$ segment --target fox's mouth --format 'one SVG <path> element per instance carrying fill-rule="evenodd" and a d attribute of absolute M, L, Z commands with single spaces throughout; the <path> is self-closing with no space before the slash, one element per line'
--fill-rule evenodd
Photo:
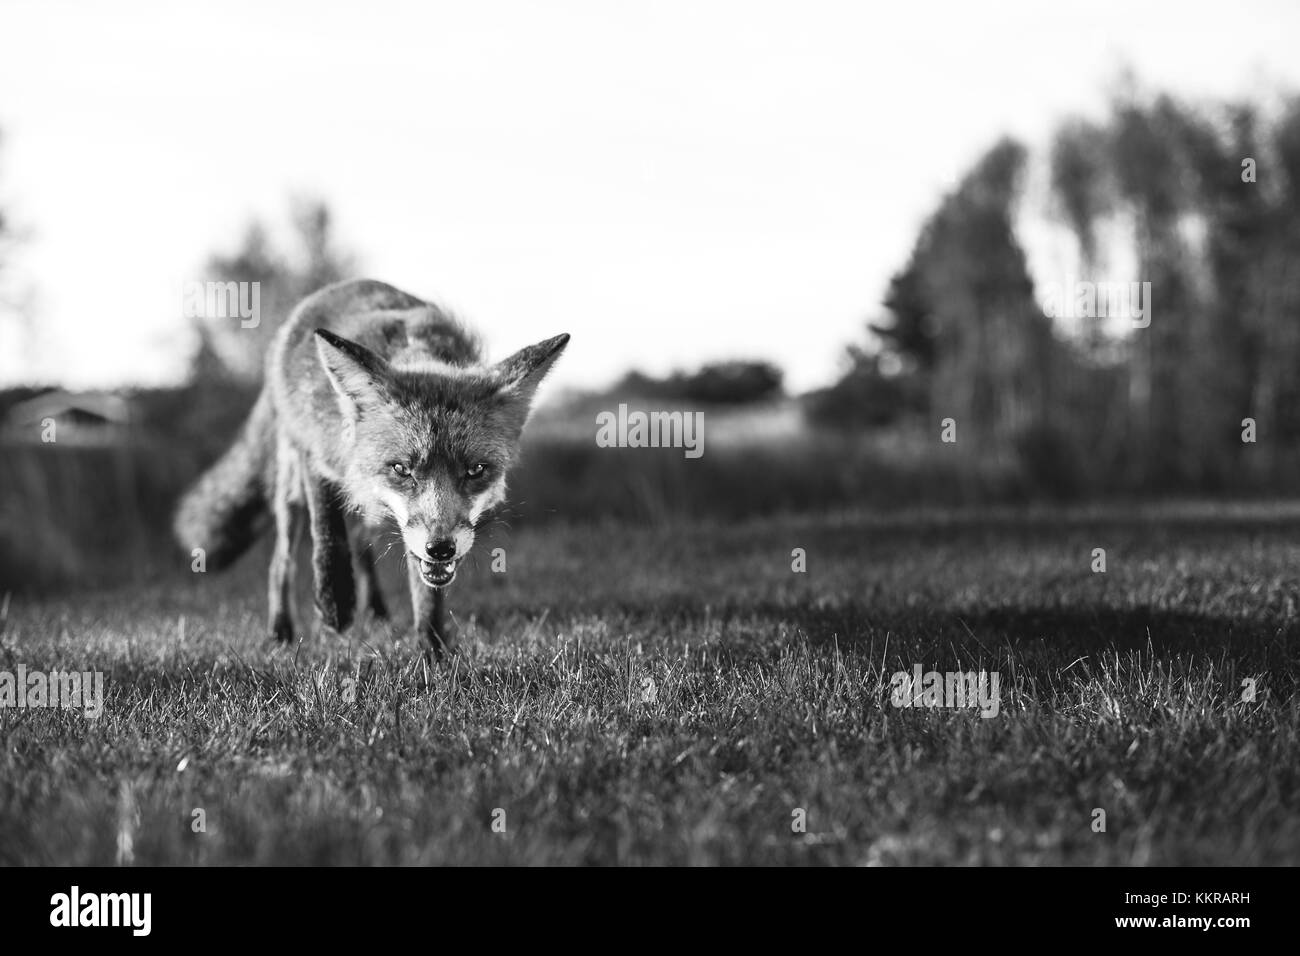
<path fill-rule="evenodd" d="M 455 577 L 457 569 L 457 561 L 437 562 L 411 555 L 411 558 L 417 562 L 419 573 L 424 584 L 431 588 L 442 588 L 451 584 Z"/>

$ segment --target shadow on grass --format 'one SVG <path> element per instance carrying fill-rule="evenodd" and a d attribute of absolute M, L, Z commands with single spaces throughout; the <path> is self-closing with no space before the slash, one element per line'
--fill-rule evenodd
<path fill-rule="evenodd" d="M 1274 666 L 1293 666 L 1300 661 L 1300 622 L 1289 616 L 1270 612 L 1237 616 L 1184 611 L 1152 606 L 1114 607 L 1036 605 L 999 607 L 881 608 L 855 603 L 827 605 L 782 602 L 734 603 L 678 602 L 670 608 L 659 602 L 619 602 L 570 608 L 551 625 L 592 615 L 609 621 L 611 634 L 647 632 L 693 644 L 710 636 L 737 648 L 773 650 L 804 642 L 815 648 L 832 645 L 844 648 L 869 644 L 879 648 L 887 642 L 898 648 L 954 647 L 994 654 L 1076 656 L 1105 650 L 1149 652 L 1160 657 L 1194 654 Z M 497 609 L 479 616 L 479 623 L 492 633 L 512 620 L 534 616 L 536 608 Z"/>

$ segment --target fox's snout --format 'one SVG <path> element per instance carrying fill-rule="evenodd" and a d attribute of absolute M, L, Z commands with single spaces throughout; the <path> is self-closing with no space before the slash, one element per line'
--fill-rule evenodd
<path fill-rule="evenodd" d="M 466 523 L 457 523 L 449 530 L 439 522 L 413 522 L 409 520 L 401 527 L 402 537 L 412 560 L 412 570 L 416 570 L 426 587 L 439 588 L 447 586 L 455 579 L 459 563 L 474 544 L 474 529 Z"/>
<path fill-rule="evenodd" d="M 401 533 L 408 551 L 413 555 L 424 560 L 438 562 L 448 562 L 462 558 L 472 547 L 476 536 L 466 514 L 462 519 L 451 522 L 433 520 L 424 522 L 414 515 L 401 525 Z"/>
<path fill-rule="evenodd" d="M 438 541 L 427 541 L 425 548 L 428 557 L 432 560 L 446 562 L 455 558 L 457 549 L 454 541 L 450 539 L 445 539 Z"/>

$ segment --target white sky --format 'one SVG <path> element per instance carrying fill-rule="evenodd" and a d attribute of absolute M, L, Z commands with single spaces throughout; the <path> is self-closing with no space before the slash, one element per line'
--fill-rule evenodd
<path fill-rule="evenodd" d="M 672 2 L 277 3 L 75 2 L 8 0 L 0 10 L 0 201 L 32 236 L 13 267 L 36 291 L 34 339 L 0 325 L 0 383 L 41 380 L 88 386 L 175 380 L 191 344 L 180 311 L 182 285 L 197 279 L 209 251 L 233 248 L 250 216 L 284 222 L 290 193 L 320 193 L 333 205 L 344 242 L 361 254 L 368 274 L 452 306 L 483 331 L 495 356 L 564 330 L 575 337 L 554 378 L 569 385 L 603 385 L 633 364 L 653 373 L 734 355 L 767 358 L 781 364 L 795 390 L 824 384 L 836 373 L 843 345 L 857 338 L 937 199 L 1003 131 L 1040 144 L 1057 119 L 1070 112 L 1098 113 L 1121 68 L 1130 64 L 1146 86 L 1215 97 L 1300 88 L 1300 2 L 1162 3 Z"/>

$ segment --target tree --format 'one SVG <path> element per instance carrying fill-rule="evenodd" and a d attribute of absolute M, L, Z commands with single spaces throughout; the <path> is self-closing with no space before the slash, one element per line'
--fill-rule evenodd
<path fill-rule="evenodd" d="M 923 226 L 905 269 L 893 277 L 884 302 L 890 321 L 870 325 L 885 354 L 896 356 L 901 374 L 920 374 L 928 383 L 930 409 L 961 417 L 977 433 L 1004 444 L 1048 410 L 1055 349 L 1051 328 L 1036 303 L 1024 253 L 1015 235 L 1013 221 L 1026 154 L 1022 145 L 1004 138 L 985 154 Z M 878 369 L 865 367 L 859 358 L 848 377 L 868 385 Z"/>
<path fill-rule="evenodd" d="M 298 301 L 317 289 L 356 274 L 356 257 L 338 245 L 334 232 L 332 213 L 323 201 L 311 199 L 294 199 L 290 210 L 293 244 L 286 252 L 275 248 L 264 224 L 257 220 L 249 224 L 235 253 L 210 255 L 204 271 L 205 281 L 258 283 L 261 319 L 255 327 L 245 327 L 236 319 L 208 315 L 196 320 L 199 342 L 191 364 L 191 377 L 197 380 L 228 378 L 248 383 L 261 380 L 266 353 L 274 333 Z"/>
<path fill-rule="evenodd" d="M 1275 124 L 1267 124 L 1251 104 L 1192 105 L 1164 96 L 1145 97 L 1129 91 L 1114 101 L 1108 121 L 1098 124 L 1067 123 L 1058 134 L 1053 153 L 1053 186 L 1089 271 L 1102 272 L 1106 266 L 1095 242 L 1099 223 L 1109 218 L 1132 222 L 1139 277 L 1151 283 L 1152 325 L 1122 335 L 1117 364 L 1126 382 L 1120 401 L 1106 416 L 1119 440 L 1118 460 L 1127 471 L 1127 483 L 1168 490 L 1175 487 L 1215 488 L 1236 480 L 1249 466 L 1259 477 L 1277 468 L 1276 451 L 1300 434 L 1300 391 L 1291 385 L 1300 356 L 1295 269 L 1298 215 L 1293 164 L 1300 164 L 1300 112 L 1294 99 Z M 1248 451 L 1236 437 L 1246 416 L 1268 424 L 1275 441 Z M 1264 164 L 1269 173 L 1259 182 L 1243 182 L 1240 163 L 1245 156 Z M 1110 446 L 1113 436 L 1101 436 L 1095 448 Z"/>
<path fill-rule="evenodd" d="M 30 348 L 33 333 L 31 293 L 27 286 L 21 284 L 12 271 L 12 264 L 22 239 L 13 219 L 4 207 L 0 205 L 0 331 L 7 327 L 13 331 L 4 333 L 3 337 L 11 349 L 18 351 L 12 343 L 25 340 Z"/>

